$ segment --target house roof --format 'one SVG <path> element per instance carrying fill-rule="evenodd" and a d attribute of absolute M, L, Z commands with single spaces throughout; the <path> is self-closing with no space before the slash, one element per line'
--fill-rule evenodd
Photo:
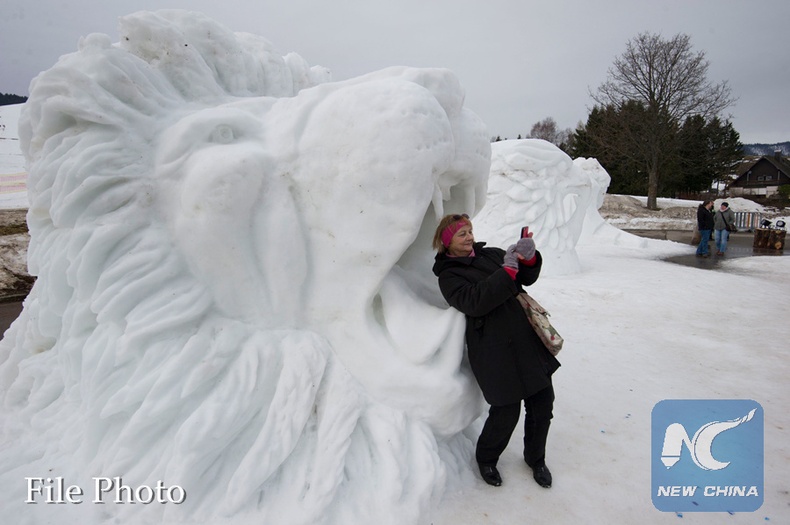
<path fill-rule="evenodd" d="M 768 161 L 772 163 L 778 170 L 782 171 L 785 175 L 790 176 L 790 160 L 786 157 L 765 157 Z"/>
<path fill-rule="evenodd" d="M 748 159 L 737 167 L 736 172 L 736 177 L 733 183 L 736 182 L 743 177 L 759 163 L 764 161 L 769 163 L 772 165 L 786 177 L 790 179 L 790 158 L 773 155 L 769 156 L 765 156 L 757 157 Z"/>
<path fill-rule="evenodd" d="M 761 157 L 752 156 L 748 156 L 740 161 L 734 171 L 735 173 L 735 178 L 737 178 L 749 171 L 760 159 Z"/>

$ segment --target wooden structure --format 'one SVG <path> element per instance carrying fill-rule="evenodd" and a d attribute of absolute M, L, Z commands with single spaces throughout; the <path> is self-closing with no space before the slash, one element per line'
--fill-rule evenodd
<path fill-rule="evenodd" d="M 777 152 L 774 156 L 763 156 L 742 165 L 737 171 L 738 177 L 726 187 L 730 196 L 751 197 L 762 197 L 769 198 L 778 194 L 780 186 L 790 184 L 790 160 Z"/>
<path fill-rule="evenodd" d="M 778 229 L 756 228 L 754 235 L 753 249 L 760 250 L 783 251 L 786 234 L 785 230 Z"/>

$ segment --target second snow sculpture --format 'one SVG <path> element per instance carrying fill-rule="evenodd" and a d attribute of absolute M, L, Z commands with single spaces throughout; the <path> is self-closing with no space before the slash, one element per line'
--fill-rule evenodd
<path fill-rule="evenodd" d="M 604 222 L 598 213 L 611 178 L 595 159 L 572 159 L 552 143 L 538 139 L 496 141 L 492 146 L 492 159 L 487 203 L 474 222 L 478 237 L 499 246 L 508 246 L 523 226 L 529 225 L 544 258 L 544 275 L 559 275 L 581 272 L 576 246 L 584 232 L 593 233 L 592 226 Z"/>
<path fill-rule="evenodd" d="M 221 517 L 248 517 L 264 523 L 416 523 L 428 513 L 442 492 L 448 471 L 468 462 L 470 447 L 460 432 L 478 415 L 480 394 L 462 363 L 463 316 L 444 306 L 431 273 L 430 238 L 438 215 L 479 209 L 484 199 L 491 151 L 483 124 L 463 106 L 463 91 L 448 71 L 396 68 L 337 83 L 293 54 L 280 58 L 262 38 L 233 33 L 201 15 L 174 10 L 125 16 L 118 45 L 103 35 L 93 35 L 35 80 L 21 122 L 21 136 L 30 171 L 30 269 L 39 277 L 21 315 L 0 345 L 0 383 L 6 415 L 0 466 L 0 494 L 14 499 L 2 508 L 14 523 L 63 522 L 99 523 L 108 520 L 212 522 Z M 17 498 L 19 481 L 26 476 L 60 477 L 87 488 L 97 476 L 121 477 L 128 486 L 178 485 L 187 492 L 182 505 L 25 505 Z"/>

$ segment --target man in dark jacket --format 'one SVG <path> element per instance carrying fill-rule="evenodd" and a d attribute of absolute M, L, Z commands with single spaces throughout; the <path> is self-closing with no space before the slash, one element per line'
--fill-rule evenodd
<path fill-rule="evenodd" d="M 466 342 L 469 362 L 486 401 L 491 405 L 488 417 L 477 443 L 476 456 L 482 477 L 487 483 L 497 486 L 501 484 L 501 477 L 496 467 L 499 457 L 506 447 L 519 419 L 522 399 L 525 405 L 524 460 L 532 468 L 534 480 L 544 487 L 551 487 L 552 477 L 545 463 L 545 447 L 553 409 L 554 394 L 551 377 L 561 364 L 548 351 L 526 318 L 523 308 L 516 298 L 522 286 L 528 286 L 538 280 L 543 260 L 530 235 L 505 251 L 474 242 L 471 223 L 466 216 L 446 216 L 437 229 L 433 244 L 438 250 L 432 271 L 438 276 L 440 289 L 448 304 L 466 314 Z"/>
<path fill-rule="evenodd" d="M 714 226 L 714 214 L 712 210 L 714 204 L 713 201 L 707 200 L 700 204 L 697 211 L 697 226 L 700 233 L 701 239 L 696 251 L 696 257 L 709 257 L 709 242 Z"/>

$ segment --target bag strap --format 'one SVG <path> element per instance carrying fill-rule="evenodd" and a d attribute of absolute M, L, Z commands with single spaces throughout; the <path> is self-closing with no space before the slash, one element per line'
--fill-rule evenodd
<path fill-rule="evenodd" d="M 723 212 L 719 211 L 720 214 L 725 224 L 726 229 L 729 230 L 729 226 L 730 228 L 728 221 L 727 221 Z"/>

